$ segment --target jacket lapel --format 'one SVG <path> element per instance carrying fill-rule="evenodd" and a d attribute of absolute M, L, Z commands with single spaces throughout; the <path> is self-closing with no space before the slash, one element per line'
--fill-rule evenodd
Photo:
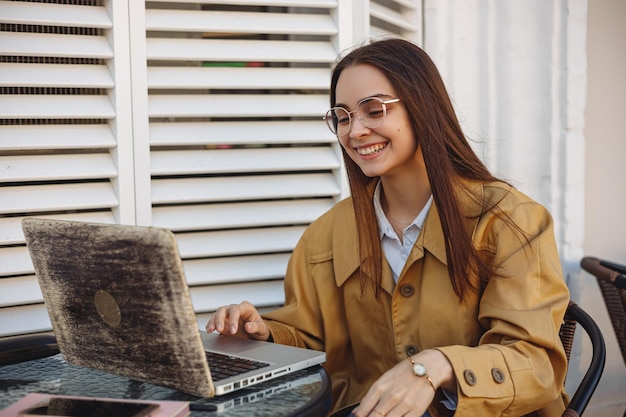
<path fill-rule="evenodd" d="M 343 210 L 339 211 L 333 226 L 332 241 L 333 258 L 335 278 L 337 286 L 342 286 L 349 277 L 353 275 L 360 265 L 356 224 L 351 199 L 350 204 L 346 204 Z M 407 260 L 407 266 L 420 259 L 424 256 L 424 251 L 427 251 L 437 258 L 442 264 L 447 265 L 447 260 L 444 237 L 437 205 L 433 202 L 424 224 L 423 228 Z M 482 213 L 482 204 L 478 203 L 483 200 L 483 186 L 481 182 L 464 181 L 464 185 L 469 188 L 469 193 L 459 194 L 459 203 L 466 227 L 467 233 L 473 234 Z M 382 285 L 384 290 L 392 294 L 395 286 L 389 265 L 384 259 Z"/>
<path fill-rule="evenodd" d="M 436 203 L 433 204 L 425 220 L 423 228 L 407 260 L 407 266 L 424 257 L 424 251 L 427 251 L 437 258 L 442 264 L 447 265 L 447 259 L 444 236 L 440 218 Z M 478 182 L 463 181 L 465 186 L 468 187 L 469 193 L 464 192 L 458 195 L 459 199 L 460 210 L 464 220 L 466 231 L 472 236 L 478 224 L 482 210 L 482 204 L 477 203 L 484 200 L 482 183 Z"/>

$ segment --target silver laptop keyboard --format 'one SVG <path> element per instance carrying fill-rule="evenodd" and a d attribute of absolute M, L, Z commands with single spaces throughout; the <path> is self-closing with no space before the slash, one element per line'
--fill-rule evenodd
<path fill-rule="evenodd" d="M 221 380 L 227 378 L 251 371 L 269 366 L 269 363 L 236 357 L 207 351 L 206 354 L 208 360 L 212 378 L 215 381 Z"/>

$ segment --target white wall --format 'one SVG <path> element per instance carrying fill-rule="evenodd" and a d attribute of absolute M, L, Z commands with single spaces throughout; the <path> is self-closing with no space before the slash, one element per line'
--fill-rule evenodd
<path fill-rule="evenodd" d="M 585 164 L 585 231 L 584 254 L 626 264 L 626 139 L 626 24 L 626 2 L 622 0 L 589 0 L 587 50 L 588 81 L 585 135 L 586 141 Z M 581 279 L 581 303 L 593 316 L 601 327 L 606 340 L 608 357 L 603 377 L 590 405 L 590 410 L 598 410 L 600 415 L 608 417 L 621 417 L 626 409 L 626 370 L 609 319 L 596 283 L 590 275 L 583 273 Z"/>

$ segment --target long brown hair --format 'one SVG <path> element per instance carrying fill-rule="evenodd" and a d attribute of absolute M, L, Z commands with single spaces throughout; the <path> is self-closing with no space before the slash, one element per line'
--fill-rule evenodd
<path fill-rule="evenodd" d="M 440 216 L 444 235 L 449 274 L 454 291 L 462 301 L 469 292 L 479 289 L 477 279 L 483 279 L 493 273 L 479 256 L 465 228 L 458 200 L 458 191 L 471 192 L 460 179 L 466 179 L 486 182 L 497 181 L 470 146 L 460 126 L 442 79 L 435 65 L 423 50 L 411 42 L 401 39 L 387 39 L 370 43 L 354 50 L 339 60 L 332 72 L 330 94 L 331 108 L 336 102 L 336 89 L 338 78 L 345 68 L 358 64 L 369 64 L 381 71 L 389 80 L 407 111 L 415 138 L 421 148 L 434 200 Z M 382 275 L 382 249 L 380 244 L 376 217 L 372 202 L 373 194 L 378 178 L 367 177 L 342 148 L 343 156 L 346 166 L 356 218 L 361 220 L 357 223 L 359 247 L 362 268 L 361 287 L 363 292 L 368 281 L 373 278 L 376 295 L 380 294 Z"/>

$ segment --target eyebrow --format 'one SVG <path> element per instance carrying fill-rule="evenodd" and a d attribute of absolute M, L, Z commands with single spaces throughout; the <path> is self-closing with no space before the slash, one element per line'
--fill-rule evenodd
<path fill-rule="evenodd" d="M 364 97 L 358 100 L 357 104 L 358 103 L 368 98 L 376 97 L 383 98 L 387 97 L 391 97 L 393 96 L 389 94 L 379 93 L 377 94 L 375 94 Z M 332 107 L 341 107 L 346 109 L 350 109 L 349 108 L 346 104 L 342 103 L 334 103 L 336 104 Z"/>

